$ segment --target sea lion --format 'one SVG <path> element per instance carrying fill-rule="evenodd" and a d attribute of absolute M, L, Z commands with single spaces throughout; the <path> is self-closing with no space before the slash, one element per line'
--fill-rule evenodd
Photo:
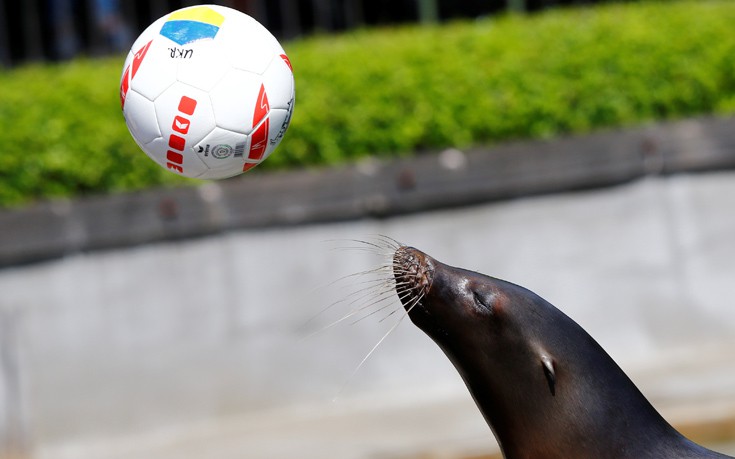
<path fill-rule="evenodd" d="M 400 245 L 393 255 L 393 272 L 397 293 L 412 322 L 436 342 L 458 370 L 499 444 L 504 457 L 511 459 L 630 458 L 723 458 L 730 457 L 707 449 L 685 438 L 661 416 L 622 370 L 592 337 L 575 322 L 547 301 L 523 287 L 481 274 L 441 263 L 415 248 Z"/>

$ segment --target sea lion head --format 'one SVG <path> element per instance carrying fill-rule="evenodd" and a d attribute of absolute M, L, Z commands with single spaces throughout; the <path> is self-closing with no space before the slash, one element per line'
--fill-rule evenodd
<path fill-rule="evenodd" d="M 404 247 L 397 249 L 393 259 L 397 293 L 412 322 L 433 339 L 447 354 L 464 377 L 464 360 L 471 360 L 474 367 L 481 366 L 501 384 L 518 379 L 540 382 L 540 389 L 550 396 L 556 394 L 556 374 L 554 358 L 544 343 L 545 329 L 558 311 L 540 297 L 520 286 L 472 271 L 447 265 L 412 247 Z M 520 364 L 521 361 L 537 363 L 534 365 Z M 515 357 L 508 363 L 510 352 Z"/>

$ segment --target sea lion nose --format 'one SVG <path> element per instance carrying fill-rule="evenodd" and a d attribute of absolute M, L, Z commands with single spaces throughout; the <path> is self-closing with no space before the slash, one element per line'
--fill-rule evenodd
<path fill-rule="evenodd" d="M 420 251 L 412 247 L 402 246 L 397 249 L 393 257 L 393 271 L 396 282 L 396 289 L 399 296 L 405 304 L 413 299 L 421 297 L 425 295 L 429 289 L 431 284 L 431 270 L 427 263 L 426 255 Z"/>

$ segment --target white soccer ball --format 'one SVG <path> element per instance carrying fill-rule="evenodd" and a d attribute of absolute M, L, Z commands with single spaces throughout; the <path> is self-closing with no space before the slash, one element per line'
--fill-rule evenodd
<path fill-rule="evenodd" d="M 138 37 L 124 63 L 120 86 L 121 105 L 128 129 L 141 149 L 158 164 L 180 175 L 205 179 L 219 179 L 233 176 L 249 170 L 264 161 L 280 143 L 292 117 L 295 94 L 293 74 L 290 62 L 279 42 L 270 32 L 250 16 L 233 9 L 216 5 L 202 5 L 179 9 L 157 20 Z"/>

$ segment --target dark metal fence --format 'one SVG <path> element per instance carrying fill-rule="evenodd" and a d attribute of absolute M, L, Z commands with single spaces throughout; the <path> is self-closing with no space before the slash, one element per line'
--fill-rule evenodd
<path fill-rule="evenodd" d="M 520 9 L 535 10 L 551 6 L 578 3 L 594 3 L 596 0 L 226 0 L 222 1 L 160 0 L 0 0 L 0 65 L 8 66 L 27 61 L 67 59 L 78 54 L 97 55 L 127 50 L 132 39 L 154 20 L 175 9 L 200 3 L 216 3 L 235 8 L 254 16 L 280 38 L 290 38 L 318 31 L 337 31 L 366 25 L 439 20 L 458 17 L 473 17 L 492 14 L 505 9 Z"/>

